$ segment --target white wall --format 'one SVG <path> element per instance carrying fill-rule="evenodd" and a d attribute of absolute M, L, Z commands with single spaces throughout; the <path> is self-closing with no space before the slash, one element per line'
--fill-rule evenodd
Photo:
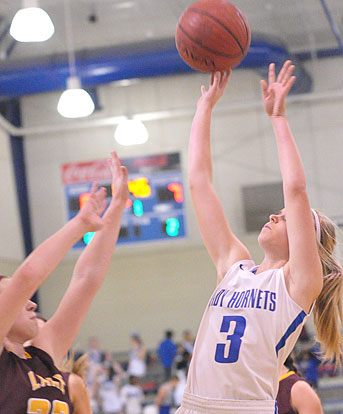
<path fill-rule="evenodd" d="M 166 328 L 174 328 L 177 333 L 188 327 L 195 332 L 205 305 L 215 283 L 215 271 L 202 245 L 196 225 L 188 191 L 186 191 L 187 215 L 190 239 L 183 243 L 157 245 L 153 244 L 139 248 L 118 247 L 107 281 L 94 302 L 77 342 L 84 348 L 88 335 L 97 334 L 103 344 L 116 350 L 127 349 L 128 335 L 131 331 L 140 331 L 149 346 L 154 346 Z M 183 168 L 185 182 L 187 175 L 187 149 L 190 126 L 201 84 L 208 81 L 208 77 L 202 74 L 146 79 L 127 88 L 109 85 L 99 88 L 100 103 L 104 109 L 93 117 L 115 116 L 183 108 L 185 113 L 180 116 L 146 123 L 151 138 L 146 145 L 129 148 L 120 147 L 113 139 L 113 127 L 92 128 L 27 136 L 25 141 L 34 241 L 39 243 L 65 222 L 64 194 L 60 178 L 60 164 L 71 161 L 82 161 L 107 157 L 111 148 L 116 149 L 121 157 L 176 151 L 182 152 Z M 236 70 L 232 75 L 229 87 L 214 113 L 212 131 L 215 184 L 234 231 L 248 244 L 257 262 L 262 257 L 256 242 L 257 234 L 245 234 L 241 194 L 241 185 L 280 181 L 277 157 L 273 134 L 260 102 L 259 76 L 254 71 Z M 310 199 L 313 206 L 322 209 L 331 216 L 343 216 L 342 158 L 343 154 L 343 85 L 342 57 L 308 63 L 308 68 L 314 79 L 314 93 L 299 101 L 288 105 L 288 114 L 306 169 Z M 68 123 L 55 112 L 59 94 L 55 93 L 22 98 L 23 118 L 26 127 Z M 40 293 L 43 313 L 50 316 L 58 304 L 76 256 L 71 254 L 60 268 L 58 278 L 51 277 L 42 287 Z M 330 95 L 338 92 L 342 94 L 334 100 Z M 315 98 L 323 93 L 329 96 L 324 99 Z"/>

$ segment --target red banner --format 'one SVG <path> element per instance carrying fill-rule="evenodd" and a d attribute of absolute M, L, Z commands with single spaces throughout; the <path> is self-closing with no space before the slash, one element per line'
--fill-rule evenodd
<path fill-rule="evenodd" d="M 62 182 L 65 184 L 71 184 L 91 182 L 95 181 L 100 182 L 107 181 L 111 182 L 112 178 L 110 169 L 108 163 L 106 159 L 100 160 L 86 162 L 68 163 L 62 165 Z"/>

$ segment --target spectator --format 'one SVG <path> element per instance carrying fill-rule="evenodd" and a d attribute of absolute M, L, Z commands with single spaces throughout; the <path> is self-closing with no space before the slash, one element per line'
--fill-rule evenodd
<path fill-rule="evenodd" d="M 307 362 L 305 370 L 305 378 L 310 384 L 313 388 L 317 388 L 318 386 L 319 370 L 318 370 L 320 363 L 321 365 L 321 360 L 318 358 L 317 353 L 319 349 L 315 347 L 314 347 L 308 351 L 307 356 L 308 354 Z"/>
<path fill-rule="evenodd" d="M 185 350 L 181 343 L 177 343 L 177 354 L 174 360 L 174 365 L 176 373 L 179 379 L 179 381 L 175 389 L 174 396 L 174 400 L 176 407 L 180 407 L 186 384 L 186 382 L 188 369 L 191 356 L 189 352 Z"/>
<path fill-rule="evenodd" d="M 310 341 L 310 336 L 307 330 L 306 324 L 305 324 L 302 329 L 299 337 L 299 342 L 306 343 Z"/>
<path fill-rule="evenodd" d="M 102 355 L 101 364 L 104 368 L 109 368 L 114 366 L 112 365 L 117 365 L 118 363 L 114 361 L 112 353 L 109 351 L 104 351 Z M 118 371 L 121 372 L 123 371 L 121 367 L 122 366 L 118 366 Z"/>
<path fill-rule="evenodd" d="M 175 344 L 172 339 L 173 335 L 172 331 L 169 330 L 165 332 L 165 339 L 161 341 L 157 352 L 161 361 L 164 371 L 164 381 L 168 381 L 171 375 L 171 371 L 174 359 L 177 354 L 177 348 Z"/>
<path fill-rule="evenodd" d="M 185 350 L 191 355 L 192 355 L 194 347 L 194 339 L 192 335 L 190 330 L 184 330 L 183 334 L 183 338 L 182 345 Z"/>
<path fill-rule="evenodd" d="M 118 363 L 114 362 L 112 366 L 102 367 L 98 370 L 96 380 L 94 383 L 94 396 L 98 404 L 101 408 L 101 414 L 120 414 L 122 409 L 122 404 L 120 396 L 120 382 L 124 375 L 124 371 L 123 371 Z"/>
<path fill-rule="evenodd" d="M 169 380 L 165 383 L 161 385 L 158 391 L 155 403 L 159 410 L 159 414 L 170 414 L 170 410 L 174 403 L 174 393 L 175 389 L 179 382 L 179 379 L 177 375 L 172 375 Z"/>
<path fill-rule="evenodd" d="M 89 363 L 92 364 L 92 363 L 97 364 L 101 362 L 103 357 L 103 352 L 101 351 L 100 350 L 98 338 L 94 336 L 93 336 L 89 338 L 89 340 L 88 351 L 87 351 Z"/>
<path fill-rule="evenodd" d="M 175 369 L 177 372 L 182 371 L 186 374 L 187 374 L 189 364 L 191 356 L 191 354 L 185 349 L 181 343 L 177 343 L 177 355 L 175 356 L 174 363 Z"/>
<path fill-rule="evenodd" d="M 146 349 L 140 336 L 136 333 L 131 335 L 131 347 L 128 366 L 127 371 L 128 375 L 132 375 L 140 378 L 145 376 L 146 372 Z"/>
<path fill-rule="evenodd" d="M 144 396 L 142 388 L 139 384 L 139 380 L 137 376 L 130 375 L 129 379 L 129 383 L 124 385 L 121 390 L 120 394 L 123 406 L 123 414 L 142 414 L 142 408 L 144 400 Z"/>
<path fill-rule="evenodd" d="M 181 405 L 182 400 L 187 381 L 187 377 L 185 371 L 183 370 L 178 370 L 176 375 L 178 376 L 179 380 L 179 381 L 175 388 L 174 395 L 174 403 L 176 407 L 180 407 Z"/>
<path fill-rule="evenodd" d="M 88 367 L 87 371 L 86 380 L 87 388 L 92 396 L 92 392 L 96 374 L 102 361 L 103 357 L 103 353 L 100 349 L 98 337 L 93 336 L 89 338 L 87 354 L 88 363 Z M 92 401 L 92 405 L 94 406 L 94 401 Z"/>

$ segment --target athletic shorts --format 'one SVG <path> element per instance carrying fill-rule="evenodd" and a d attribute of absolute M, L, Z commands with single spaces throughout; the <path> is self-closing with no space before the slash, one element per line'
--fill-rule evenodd
<path fill-rule="evenodd" d="M 226 400 L 206 398 L 193 395 L 185 392 L 183 398 L 181 405 L 175 414 L 277 414 L 276 402 L 273 400 Z"/>

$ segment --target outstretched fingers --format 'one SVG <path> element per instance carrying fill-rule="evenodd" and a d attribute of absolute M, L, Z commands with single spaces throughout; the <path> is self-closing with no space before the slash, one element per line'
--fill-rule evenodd
<path fill-rule="evenodd" d="M 292 87 L 296 79 L 296 76 L 291 76 L 288 80 L 285 85 L 285 94 L 287 95 Z"/>
<path fill-rule="evenodd" d="M 268 78 L 268 82 L 269 88 L 275 81 L 275 65 L 276 64 L 272 63 L 269 65 Z"/>
<path fill-rule="evenodd" d="M 126 167 L 122 165 L 120 160 L 116 152 L 112 150 L 111 154 L 111 158 L 108 159 L 108 162 L 112 170 L 112 172 L 113 178 L 117 177 L 121 174 L 122 175 L 124 175 L 124 179 L 128 175 Z"/>
<path fill-rule="evenodd" d="M 282 83 L 285 75 L 289 66 L 291 63 L 290 59 L 289 61 L 288 59 L 283 65 L 277 77 L 277 81 L 278 83 Z"/>
<path fill-rule="evenodd" d="M 97 191 L 99 185 L 98 182 L 93 182 L 91 189 L 91 195 L 95 195 Z"/>
<path fill-rule="evenodd" d="M 214 86 L 212 87 L 217 88 L 219 85 L 220 84 L 222 75 L 220 71 L 219 73 L 218 71 L 211 74 L 211 86 Z"/>
<path fill-rule="evenodd" d="M 291 74 L 294 69 L 294 65 L 291 65 L 291 60 L 287 60 L 283 65 L 278 75 L 277 80 L 278 83 L 284 84 L 289 78 Z"/>
<path fill-rule="evenodd" d="M 212 109 L 216 103 L 220 98 L 223 94 L 228 82 L 230 75 L 230 70 L 223 72 L 217 71 L 211 73 L 211 77 L 209 87 L 206 89 L 204 85 L 201 86 L 201 94 L 202 102 L 206 102 L 210 104 Z"/>
<path fill-rule="evenodd" d="M 231 69 L 229 68 L 228 70 L 221 74 L 221 80 L 220 78 L 221 87 L 225 88 L 229 80 L 231 73 Z"/>
<path fill-rule="evenodd" d="M 120 169 L 123 179 L 127 181 L 128 179 L 128 171 L 126 167 L 122 165 L 121 164 Z"/>
<path fill-rule="evenodd" d="M 117 168 L 118 170 L 121 164 L 120 160 L 116 152 L 117 151 L 111 151 L 111 158 L 108 159 L 109 163 L 112 168 Z"/>
<path fill-rule="evenodd" d="M 105 209 L 107 205 L 107 199 L 106 201 L 107 192 L 105 187 L 100 187 L 93 196 L 96 203 L 96 213 L 100 216 L 103 212 Z"/>
<path fill-rule="evenodd" d="M 289 65 L 283 77 L 282 84 L 284 86 L 286 86 L 291 77 L 295 67 L 294 65 Z"/>
<path fill-rule="evenodd" d="M 268 95 L 268 85 L 266 81 L 265 80 L 261 80 L 260 83 L 262 92 L 262 96 L 265 97 L 269 96 Z"/>
<path fill-rule="evenodd" d="M 115 198 L 127 199 L 129 194 L 128 193 L 128 171 L 126 167 L 122 165 L 120 160 L 116 152 L 112 150 L 111 157 L 108 161 L 111 168 L 112 176 L 112 200 L 115 196 Z"/>
<path fill-rule="evenodd" d="M 102 209 L 102 206 L 105 202 L 105 207 L 107 203 L 105 199 L 106 197 L 107 192 L 105 187 L 100 187 L 99 189 L 99 185 L 97 182 L 93 182 L 91 190 L 91 194 L 90 197 L 94 199 L 97 205 L 96 209 Z"/>
<path fill-rule="evenodd" d="M 103 190 L 101 194 L 101 197 L 99 197 L 97 211 L 97 213 L 100 217 L 102 214 L 105 210 L 108 204 L 108 202 L 106 199 L 107 192 L 105 188 L 104 187 L 100 190 Z"/>

